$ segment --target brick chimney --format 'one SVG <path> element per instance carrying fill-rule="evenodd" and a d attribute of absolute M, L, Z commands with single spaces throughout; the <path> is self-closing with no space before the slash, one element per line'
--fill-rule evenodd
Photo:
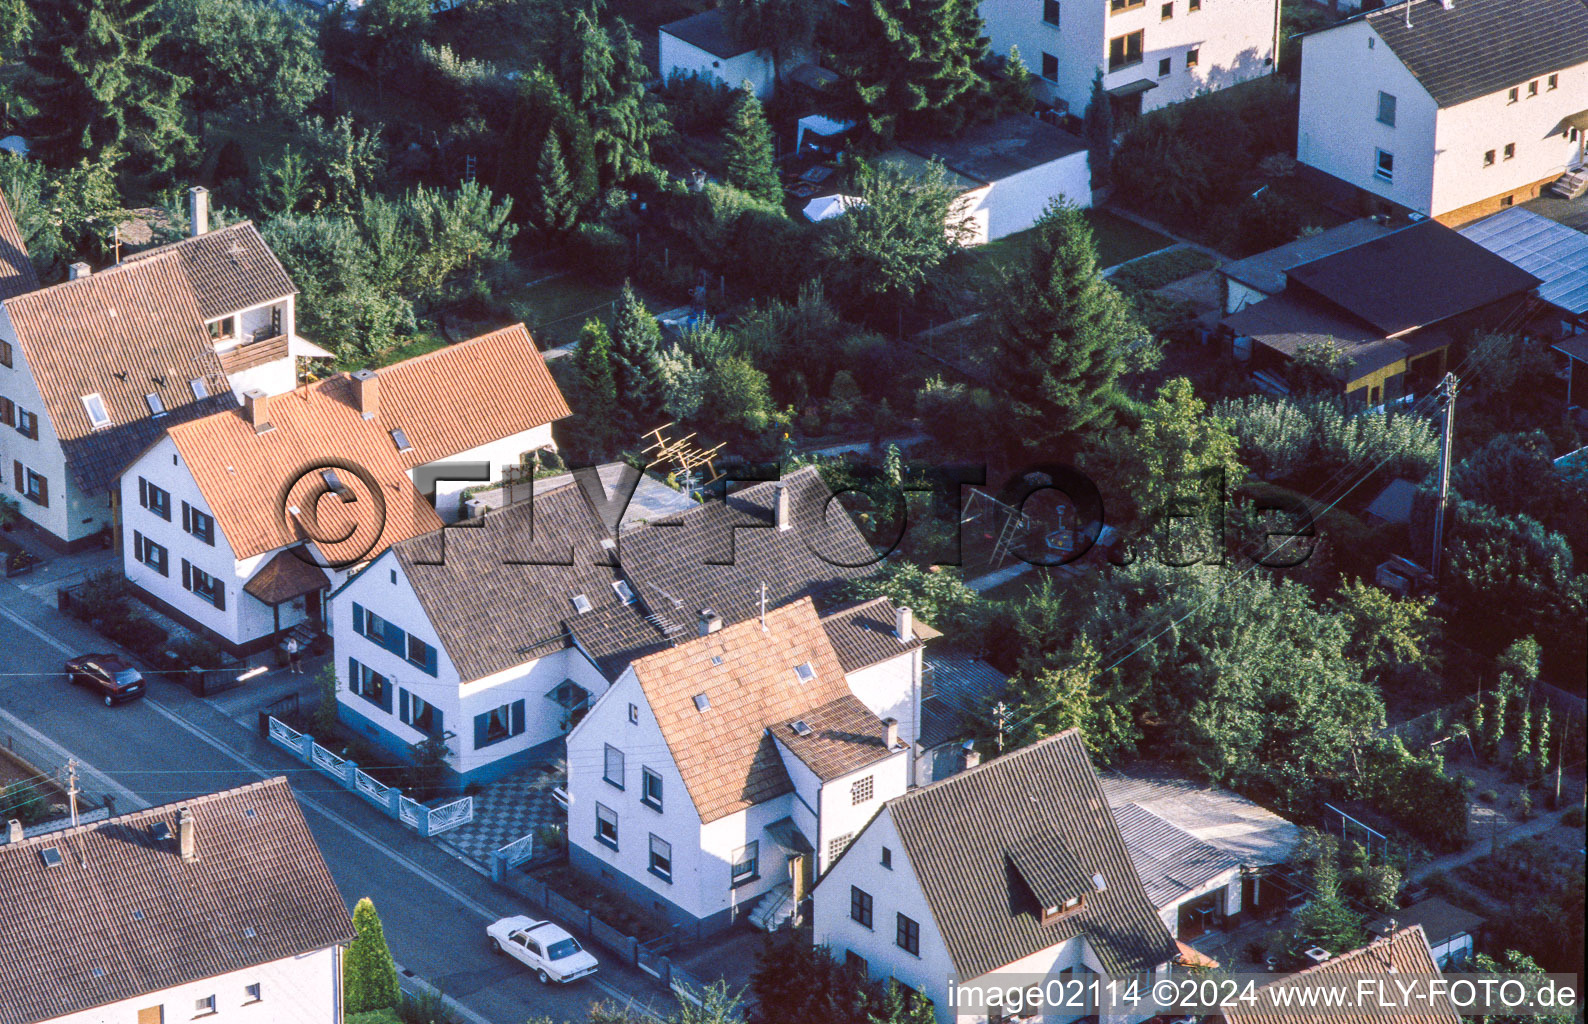
<path fill-rule="evenodd" d="M 908 643 L 914 640 L 913 613 L 911 609 L 906 607 L 898 607 L 896 611 L 896 619 L 895 634 L 897 639 L 902 643 Z"/>
<path fill-rule="evenodd" d="M 355 406 L 365 420 L 373 419 L 379 412 L 379 388 L 378 375 L 372 369 L 361 369 L 351 374 Z"/>
<path fill-rule="evenodd" d="M 8 843 L 17 843 L 22 841 L 25 837 L 25 833 L 24 828 L 20 820 L 12 819 L 7 822 L 7 839 Z"/>
<path fill-rule="evenodd" d="M 83 262 L 76 262 L 68 266 L 68 280 L 76 280 L 90 276 L 92 272 L 90 264 Z"/>
<path fill-rule="evenodd" d="M 884 742 L 885 748 L 891 751 L 898 745 L 898 722 L 896 718 L 890 717 L 883 720 L 884 730 Z"/>
<path fill-rule="evenodd" d="M 209 192 L 205 187 L 196 186 L 189 189 L 190 235 L 196 237 L 205 234 L 209 229 Z"/>
<path fill-rule="evenodd" d="M 720 615 L 714 609 L 707 607 L 699 610 L 697 622 L 697 632 L 699 636 L 703 636 L 720 631 L 723 627 L 723 621 Z"/>
<path fill-rule="evenodd" d="M 183 861 L 191 862 L 197 859 L 196 840 L 196 821 L 190 808 L 185 807 L 180 809 L 177 822 L 177 836 L 179 853 Z"/>
<path fill-rule="evenodd" d="M 785 482 L 780 480 L 776 485 L 775 514 L 775 524 L 778 531 L 785 531 L 791 529 L 793 525 L 791 511 L 790 496 Z"/>
<path fill-rule="evenodd" d="M 261 434 L 273 428 L 269 420 L 269 396 L 262 389 L 254 388 L 242 392 L 244 416 L 253 427 L 256 434 Z"/>

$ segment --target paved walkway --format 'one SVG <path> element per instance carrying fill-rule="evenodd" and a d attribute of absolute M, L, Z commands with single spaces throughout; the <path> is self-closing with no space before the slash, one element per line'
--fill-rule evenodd
<path fill-rule="evenodd" d="M 1437 858 L 1413 869 L 1406 877 L 1407 883 L 1423 880 L 1437 872 L 1450 872 L 1489 855 L 1495 846 L 1506 846 L 1523 839 L 1541 834 L 1560 824 L 1565 809 L 1541 814 L 1532 820 L 1513 827 L 1493 839 L 1481 835 L 1465 850 Z"/>

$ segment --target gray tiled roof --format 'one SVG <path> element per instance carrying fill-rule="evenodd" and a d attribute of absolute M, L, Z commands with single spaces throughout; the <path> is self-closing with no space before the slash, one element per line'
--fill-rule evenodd
<path fill-rule="evenodd" d="M 0 846 L 0 889 L 6 896 L 0 928 L 0 1024 L 31 1024 L 348 942 L 354 937 L 348 912 L 285 779 L 279 778 Z M 182 861 L 173 839 L 155 841 L 150 827 L 162 822 L 175 834 L 181 807 L 190 808 L 195 819 L 197 860 Z M 47 866 L 41 853 L 48 847 L 59 852 L 60 862 Z"/>
<path fill-rule="evenodd" d="M 830 781 L 859 770 L 894 753 L 885 747 L 884 725 L 877 715 L 851 694 L 846 694 L 772 727 L 772 735 L 823 781 Z M 794 722 L 802 722 L 809 727 L 809 732 L 795 731 Z"/>
<path fill-rule="evenodd" d="M 1238 857 L 1204 842 L 1137 803 L 1113 807 L 1114 816 L 1148 896 L 1158 908 L 1163 908 L 1242 865 Z"/>
<path fill-rule="evenodd" d="M 730 59 L 748 52 L 751 48 L 739 45 L 732 37 L 721 9 L 713 8 L 700 13 L 662 25 L 660 30 L 721 59 Z"/>
<path fill-rule="evenodd" d="M 1366 20 L 1441 107 L 1449 107 L 1588 61 L 1588 5 L 1582 0 L 1457 0 L 1447 8 L 1438 0 L 1411 0 L 1368 13 Z"/>
<path fill-rule="evenodd" d="M 1246 797 L 1203 781 L 1194 780 L 1177 767 L 1156 762 L 1136 762 L 1100 772 L 1100 783 L 1116 814 L 1126 804 L 1136 804 L 1200 840 L 1236 856 L 1246 866 L 1256 868 L 1286 863 L 1302 834 L 1300 827 Z"/>
<path fill-rule="evenodd" d="M 923 646 L 926 637 L 920 623 L 916 623 L 910 639 L 902 643 L 895 634 L 897 609 L 888 598 L 877 598 L 824 617 L 823 624 L 847 674 L 894 658 Z"/>
<path fill-rule="evenodd" d="M 245 222 L 132 254 L 124 262 L 136 262 L 159 254 L 176 253 L 192 287 L 202 316 L 209 320 L 296 294 L 297 289 L 275 255 L 250 222 Z"/>
<path fill-rule="evenodd" d="M 1174 958 L 1174 943 L 1144 891 L 1077 731 L 1070 730 L 890 801 L 887 806 L 959 977 L 970 979 L 1082 934 L 1107 972 L 1118 974 L 1149 970 Z M 1026 859 L 1024 871 L 1058 879 L 1077 875 L 1086 881 L 1082 908 L 1045 926 L 1039 923 L 1037 904 L 1012 884 L 1011 856 Z M 1056 844 L 1066 856 L 1043 859 L 1042 851 Z M 1099 892 L 1091 879 L 1100 875 L 1104 886 Z"/>

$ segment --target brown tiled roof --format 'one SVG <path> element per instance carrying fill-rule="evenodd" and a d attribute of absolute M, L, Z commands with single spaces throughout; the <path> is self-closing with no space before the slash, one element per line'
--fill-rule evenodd
<path fill-rule="evenodd" d="M 0 190 L 0 301 L 39 288 L 39 282 L 27 251 L 26 244 L 4 194 Z"/>
<path fill-rule="evenodd" d="M 710 822 L 793 790 L 768 729 L 850 694 L 843 673 L 810 600 L 804 599 L 766 613 L 764 633 L 759 619 L 752 619 L 635 661 L 632 667 L 702 822 Z M 795 667 L 810 662 L 815 677 L 801 683 Z M 704 694 L 710 705 L 705 711 L 697 710 L 695 697 Z"/>
<path fill-rule="evenodd" d="M 1107 972 L 1121 974 L 1150 970 L 1176 956 L 1174 943 L 1145 892 L 1113 818 L 1078 732 L 1072 729 L 890 801 L 886 804 L 959 977 L 968 980 L 1083 934 Z M 1039 924 L 1039 907 L 1023 886 L 1075 888 L 1084 883 L 1082 908 L 1047 925 Z M 1015 886 L 1015 861 L 1027 882 Z M 1093 881 L 1094 874 L 1104 881 L 1100 891 Z"/>
<path fill-rule="evenodd" d="M 1393 973 L 1407 979 L 1440 975 L 1421 925 L 1413 925 L 1361 948 L 1332 958 L 1323 963 L 1272 982 L 1256 991 L 1256 1003 L 1226 1006 L 1223 1016 L 1224 1024 L 1299 1024 L 1312 1018 L 1292 1004 L 1279 1007 L 1275 992 L 1282 989 L 1302 989 L 1314 985 L 1338 987 L 1345 978 L 1348 990 L 1354 994 L 1358 977 Z M 1333 1008 L 1326 1019 L 1341 1024 L 1460 1024 L 1462 1018 L 1448 1001 L 1410 1009 L 1376 1005 L 1376 998 L 1372 1003 L 1354 1011 Z"/>
<path fill-rule="evenodd" d="M 297 597 L 330 586 L 330 581 L 323 570 L 307 553 L 286 549 L 273 556 L 244 584 L 244 590 L 266 604 L 277 605 Z"/>
<path fill-rule="evenodd" d="M 823 781 L 835 779 L 859 770 L 892 754 L 884 745 L 884 723 L 853 694 L 846 694 L 826 704 L 799 714 L 772 727 L 772 735 Z M 795 727 L 800 721 L 809 729 L 808 733 Z"/>
<path fill-rule="evenodd" d="M 257 434 L 240 407 L 174 428 L 170 433 L 238 558 L 246 558 L 305 540 L 312 532 L 324 537 L 353 533 L 326 556 L 343 564 L 379 554 L 391 543 L 441 528 L 443 522 L 407 477 L 407 470 L 542 425 L 569 412 L 526 330 L 519 325 L 376 371 L 379 394 L 377 412 L 368 420 L 357 410 L 352 379 L 345 373 L 268 400 L 267 417 L 273 429 Z M 332 457 L 364 470 L 379 485 L 381 502 L 366 501 L 369 484 L 345 469 L 337 475 L 359 500 L 349 504 L 325 492 L 320 471 Z M 412 447 L 399 453 L 391 433 L 401 428 Z M 321 520 L 317 528 L 307 532 L 300 521 L 311 514 Z M 384 502 L 383 522 L 371 515 Z M 490 401 L 508 394 L 513 401 Z M 300 508 L 299 518 L 286 510 Z"/>
<path fill-rule="evenodd" d="M 203 319 L 210 320 L 297 294 L 297 289 L 277 258 L 250 222 L 245 222 L 126 256 L 124 262 L 129 264 L 169 254 L 177 256 L 196 296 Z"/>
<path fill-rule="evenodd" d="M 354 935 L 346 908 L 284 777 L 0 846 L 0 888 L 7 900 L 0 924 L 0 1024 L 32 1024 L 351 941 Z M 185 863 L 172 839 L 154 840 L 151 827 L 163 822 L 174 836 L 181 807 L 190 809 L 195 819 L 197 859 Z M 46 849 L 58 851 L 59 863 L 45 864 Z"/>
<path fill-rule="evenodd" d="M 851 673 L 922 647 L 927 639 L 940 633 L 923 623 L 915 622 L 910 639 L 902 643 L 895 634 L 897 609 L 891 601 L 885 598 L 877 598 L 824 617 L 823 624 L 846 672 Z"/>
<path fill-rule="evenodd" d="M 4 304 L 27 364 L 44 399 L 50 423 L 60 439 L 70 471 L 86 493 L 97 494 L 108 488 L 123 469 L 170 426 L 236 404 L 203 324 L 192 289 L 176 258 L 167 256 L 128 264 L 6 299 Z M 95 430 L 81 400 L 94 392 L 102 396 L 112 425 Z M 144 395 L 159 394 L 166 414 L 152 417 Z M 204 378 L 209 397 L 195 400 L 189 380 Z"/>

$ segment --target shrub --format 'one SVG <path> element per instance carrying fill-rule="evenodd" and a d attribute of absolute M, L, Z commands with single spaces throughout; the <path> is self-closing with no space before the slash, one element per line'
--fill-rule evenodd
<path fill-rule="evenodd" d="M 1116 287 L 1128 293 L 1152 290 L 1173 283 L 1200 271 L 1213 267 L 1216 261 L 1200 250 L 1188 246 L 1142 257 L 1121 266 L 1108 278 Z"/>
<path fill-rule="evenodd" d="M 380 918 L 370 899 L 366 897 L 358 901 L 353 914 L 353 921 L 357 936 L 349 946 L 343 961 L 344 983 L 344 1005 L 347 1012 L 352 1013 L 383 1009 L 398 1006 L 401 997 L 395 964 L 384 936 Z"/>
<path fill-rule="evenodd" d="M 403 1024 L 462 1024 L 461 1019 L 450 1007 L 442 993 L 434 989 L 412 994 L 404 993 L 401 1000 L 395 1008 L 395 1017 Z"/>
<path fill-rule="evenodd" d="M 1232 242 L 1231 249 L 1241 256 L 1265 251 L 1295 240 L 1301 232 L 1300 212 L 1294 203 L 1270 188 L 1255 197 L 1246 197 L 1236 208 L 1231 228 Z"/>
<path fill-rule="evenodd" d="M 1498 798 L 1497 792 L 1491 788 L 1487 788 L 1478 792 L 1477 797 L 1479 800 L 1487 804 L 1492 804 L 1496 802 Z"/>
<path fill-rule="evenodd" d="M 1220 403 L 1214 411 L 1227 420 L 1241 449 L 1242 461 L 1265 479 L 1325 481 L 1343 470 L 1375 467 L 1384 476 L 1422 480 L 1435 465 L 1438 451 L 1438 434 L 1429 420 L 1416 416 L 1390 413 L 1349 414 L 1333 401 L 1251 396 Z"/>
<path fill-rule="evenodd" d="M 682 133 L 719 133 L 726 127 L 734 99 L 734 93 L 721 79 L 704 77 L 695 72 L 685 74 L 674 70 L 661 89 L 661 97 L 670 122 L 675 130 Z"/>
<path fill-rule="evenodd" d="M 611 228 L 600 225 L 587 223 L 580 225 L 571 236 L 569 244 L 570 262 L 582 273 L 596 280 L 617 283 L 625 278 L 629 260 L 630 242 Z"/>

